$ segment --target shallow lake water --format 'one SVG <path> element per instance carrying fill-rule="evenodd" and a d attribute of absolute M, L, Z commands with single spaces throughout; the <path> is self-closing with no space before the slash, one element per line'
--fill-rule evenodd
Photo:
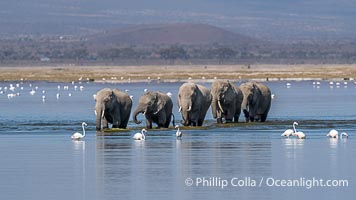
<path fill-rule="evenodd" d="M 111 136 L 97 136 L 95 129 L 95 122 L 93 94 L 104 87 L 126 89 L 133 96 L 135 108 L 144 88 L 173 93 L 174 111 L 177 123 L 181 118 L 176 105 L 176 94 L 181 83 L 88 83 L 4 82 L 0 83 L 1 90 L 0 99 L 1 110 L 0 115 L 0 199 L 7 199 L 244 199 L 354 199 L 356 175 L 353 171 L 356 167 L 356 85 L 352 82 L 331 85 L 325 81 L 321 81 L 320 85 L 313 85 L 313 81 L 289 82 L 291 86 L 286 86 L 286 82 L 266 82 L 275 96 L 267 123 L 241 123 L 233 125 L 216 126 L 209 109 L 203 128 L 182 130 L 184 135 L 180 141 L 175 138 L 173 129 L 157 130 L 149 130 L 145 141 L 133 141 L 132 137 L 144 124 L 136 125 L 130 119 L 128 132 L 121 132 Z M 297 129 L 307 134 L 307 139 L 281 138 L 283 131 L 292 127 L 293 120 L 299 122 Z M 88 122 L 87 135 L 83 141 L 73 141 L 69 138 L 74 132 L 81 131 L 81 121 Z M 330 139 L 326 137 L 327 132 L 332 128 L 350 133 L 349 139 Z M 280 185 L 283 181 L 294 180 L 294 185 Z M 10 93 L 20 93 L 20 96 L 8 97 Z M 38 87 L 34 95 L 30 95 L 30 91 Z M 14 91 L 9 90 L 11 84 L 15 87 Z M 201 83 L 209 88 L 211 83 Z M 325 186 L 327 180 L 333 187 Z M 63 90 L 63 86 L 68 86 L 69 90 Z M 323 178 L 323 183 L 316 181 Z M 45 102 L 41 97 L 46 95 Z M 81 91 L 78 86 L 84 87 Z M 56 98 L 58 92 L 60 97 Z"/>

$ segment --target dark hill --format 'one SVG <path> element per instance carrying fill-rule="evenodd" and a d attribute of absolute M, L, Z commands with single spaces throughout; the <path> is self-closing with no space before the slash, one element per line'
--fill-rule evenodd
<path fill-rule="evenodd" d="M 219 44 L 241 46 L 262 43 L 256 39 L 225 30 L 221 28 L 204 24 L 160 24 L 158 25 L 136 25 L 116 30 L 108 31 L 88 37 L 88 42 L 96 44 L 127 44 L 138 45 L 161 44 L 168 45 L 173 44 L 198 45 Z"/>

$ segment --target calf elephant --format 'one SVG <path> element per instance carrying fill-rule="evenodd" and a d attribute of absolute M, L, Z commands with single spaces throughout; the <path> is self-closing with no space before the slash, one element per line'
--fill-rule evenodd
<path fill-rule="evenodd" d="M 212 103 L 211 101 L 212 112 L 214 119 L 217 119 L 217 123 L 223 123 L 222 118 L 224 118 L 227 123 L 233 122 L 238 122 L 239 117 L 241 112 L 241 104 L 243 100 L 243 95 L 240 89 L 236 86 L 232 84 L 228 81 L 215 80 L 211 85 Z"/>
<path fill-rule="evenodd" d="M 96 119 L 96 130 L 101 130 L 101 128 L 108 128 L 108 123 L 111 123 L 113 128 L 126 128 L 128 123 L 132 106 L 132 101 L 128 94 L 124 92 L 114 89 L 105 88 L 97 92 L 95 99 L 96 103 L 95 107 Z"/>
<path fill-rule="evenodd" d="M 243 94 L 243 99 L 242 104 L 241 106 L 245 116 L 246 120 L 246 122 L 252 121 L 259 121 L 263 122 L 266 121 L 268 113 L 270 109 L 271 103 L 271 92 L 269 88 L 263 84 L 262 83 L 252 82 L 248 82 L 240 85 L 240 88 Z"/>
<path fill-rule="evenodd" d="M 152 129 L 152 122 L 156 123 L 159 126 L 156 128 L 165 127 L 163 128 L 168 128 L 171 121 L 171 117 L 173 116 L 173 126 L 175 126 L 174 121 L 174 115 L 172 114 L 173 104 L 172 100 L 171 99 L 168 95 L 161 92 L 155 91 L 150 91 L 152 92 L 147 92 L 142 96 L 141 97 L 139 101 L 139 104 L 133 113 L 133 121 L 138 124 L 142 122 L 137 120 L 137 116 L 139 113 L 143 113 L 145 115 L 146 119 L 146 126 L 148 129 Z"/>
<path fill-rule="evenodd" d="M 193 83 L 185 83 L 179 88 L 178 99 L 179 111 L 182 116 L 182 124 L 185 126 L 202 126 L 204 119 L 212 101 L 212 97 L 209 90 L 204 86 Z"/>

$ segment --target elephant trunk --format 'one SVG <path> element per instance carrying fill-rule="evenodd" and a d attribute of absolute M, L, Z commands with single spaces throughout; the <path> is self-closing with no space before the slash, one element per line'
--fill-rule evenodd
<path fill-rule="evenodd" d="M 224 111 L 222 107 L 220 98 L 213 98 L 212 101 L 211 105 L 212 107 L 212 112 L 214 119 L 218 118 L 219 119 L 221 118 L 223 113 L 224 113 Z"/>
<path fill-rule="evenodd" d="M 99 130 L 97 131 L 101 130 L 101 121 L 103 117 L 104 119 L 105 111 L 105 105 L 103 104 L 97 104 L 95 108 L 96 118 L 96 130 Z"/>
<path fill-rule="evenodd" d="M 141 113 L 143 113 L 145 116 L 146 112 L 146 109 L 142 106 L 138 106 L 133 113 L 133 121 L 137 124 L 139 124 L 143 122 L 138 120 L 137 119 L 137 115 Z"/>
<path fill-rule="evenodd" d="M 242 102 L 241 104 L 241 108 L 245 116 L 246 122 L 249 122 L 249 111 L 248 107 L 249 107 L 248 103 L 248 99 L 245 97 L 244 97 Z"/>
<path fill-rule="evenodd" d="M 192 108 L 192 104 L 191 100 L 186 100 L 188 101 L 183 101 L 181 105 L 180 106 L 181 113 L 183 121 L 182 123 L 186 126 L 189 125 L 189 112 L 190 112 Z"/>
<path fill-rule="evenodd" d="M 217 104 L 216 106 L 217 102 L 216 104 L 216 100 L 217 99 L 213 98 L 211 105 L 213 117 L 215 120 L 217 117 Z"/>

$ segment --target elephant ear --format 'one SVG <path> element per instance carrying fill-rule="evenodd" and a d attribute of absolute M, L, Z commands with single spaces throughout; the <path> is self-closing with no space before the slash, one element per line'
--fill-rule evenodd
<path fill-rule="evenodd" d="M 157 110 L 153 113 L 155 114 L 159 113 L 164 107 L 166 103 L 166 101 L 162 98 L 164 97 L 161 97 L 157 92 L 155 97 L 156 99 L 155 101 Z"/>

